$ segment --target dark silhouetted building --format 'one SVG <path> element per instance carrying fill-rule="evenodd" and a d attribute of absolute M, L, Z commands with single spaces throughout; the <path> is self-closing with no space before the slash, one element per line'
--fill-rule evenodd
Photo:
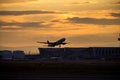
<path fill-rule="evenodd" d="M 49 60 L 53 59 L 58 60 L 95 60 L 93 59 L 100 60 L 120 60 L 120 47 L 96 47 L 80 48 L 73 48 L 68 47 L 64 48 L 38 48 L 40 53 L 40 59 L 43 60 Z"/>
<path fill-rule="evenodd" d="M 0 60 L 12 60 L 12 51 L 8 50 L 4 50 L 0 51 Z"/>
<path fill-rule="evenodd" d="M 13 59 L 16 60 L 23 60 L 25 58 L 25 54 L 24 51 L 18 50 L 14 51 L 13 52 Z"/>

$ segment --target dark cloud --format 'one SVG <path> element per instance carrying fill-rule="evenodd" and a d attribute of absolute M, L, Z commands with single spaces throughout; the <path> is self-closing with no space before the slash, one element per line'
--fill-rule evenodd
<path fill-rule="evenodd" d="M 70 4 L 76 5 L 85 4 L 91 4 L 91 2 L 89 1 L 85 1 L 87 2 L 80 2 L 82 3 L 78 2 L 74 2 Z"/>
<path fill-rule="evenodd" d="M 0 21 L 0 27 L 3 26 L 19 26 L 23 28 L 36 28 L 45 27 L 47 25 L 44 25 L 40 22 L 6 22 Z"/>
<path fill-rule="evenodd" d="M 111 16 L 118 17 L 120 17 L 120 13 L 111 13 Z"/>
<path fill-rule="evenodd" d="M 119 2 L 114 3 L 116 4 L 120 4 L 120 0 Z"/>
<path fill-rule="evenodd" d="M 103 25 L 120 25 L 120 19 L 104 19 L 103 17 L 103 19 L 89 18 L 83 18 L 75 17 L 71 17 L 73 18 L 69 18 L 65 19 L 69 21 L 68 22 L 72 23 L 83 24 L 90 24 Z"/>
<path fill-rule="evenodd" d="M 50 22 L 61 22 L 58 20 L 53 20 Z"/>
<path fill-rule="evenodd" d="M 24 15 L 37 14 L 58 14 L 63 12 L 48 11 L 0 11 L 0 15 L 2 16 L 11 15 Z"/>
<path fill-rule="evenodd" d="M 7 3 L 14 3 L 25 2 L 34 1 L 38 1 L 36 0 L 0 0 L 0 4 Z"/>
<path fill-rule="evenodd" d="M 15 28 L 11 27 L 5 28 L 0 26 L 0 30 L 21 30 L 23 28 Z"/>

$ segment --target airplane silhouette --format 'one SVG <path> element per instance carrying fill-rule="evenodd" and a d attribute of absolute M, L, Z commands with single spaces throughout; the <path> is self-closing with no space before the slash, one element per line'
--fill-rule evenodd
<path fill-rule="evenodd" d="M 41 43 L 49 45 L 47 46 L 49 47 L 53 47 L 57 46 L 61 47 L 61 45 L 64 45 L 68 43 L 64 42 L 66 39 L 64 38 L 62 38 L 54 42 L 51 42 L 47 40 L 47 42 L 41 42 L 37 41 L 37 43 Z"/>
<path fill-rule="evenodd" d="M 120 41 L 120 32 L 119 35 L 118 41 Z"/>

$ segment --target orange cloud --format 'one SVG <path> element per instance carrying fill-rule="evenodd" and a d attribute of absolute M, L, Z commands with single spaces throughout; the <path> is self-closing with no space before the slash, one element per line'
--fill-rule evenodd
<path fill-rule="evenodd" d="M 23 2 L 21 3 L 25 2 L 36 1 L 39 1 L 37 0 L 0 0 L 0 4 L 7 3 L 16 3 Z"/>
<path fill-rule="evenodd" d="M 0 21 L 9 22 L 26 22 L 27 20 L 23 17 L 25 16 L 0 16 Z"/>

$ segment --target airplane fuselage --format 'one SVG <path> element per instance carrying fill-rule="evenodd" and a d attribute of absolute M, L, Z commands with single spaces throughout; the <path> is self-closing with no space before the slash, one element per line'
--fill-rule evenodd
<path fill-rule="evenodd" d="M 56 45 L 58 45 L 62 43 L 67 39 L 63 38 L 55 42 Z"/>
<path fill-rule="evenodd" d="M 60 39 L 55 42 L 51 42 L 47 40 L 47 42 L 37 42 L 40 43 L 48 44 L 48 47 L 54 47 L 59 45 L 59 46 L 67 44 L 67 43 L 63 41 L 67 40 L 64 38 L 62 38 Z"/>
<path fill-rule="evenodd" d="M 61 39 L 53 43 L 50 43 L 49 41 L 48 46 L 51 47 L 55 47 L 55 46 L 63 44 L 63 45 L 67 43 L 63 43 L 66 39 L 65 38 L 61 38 Z"/>

